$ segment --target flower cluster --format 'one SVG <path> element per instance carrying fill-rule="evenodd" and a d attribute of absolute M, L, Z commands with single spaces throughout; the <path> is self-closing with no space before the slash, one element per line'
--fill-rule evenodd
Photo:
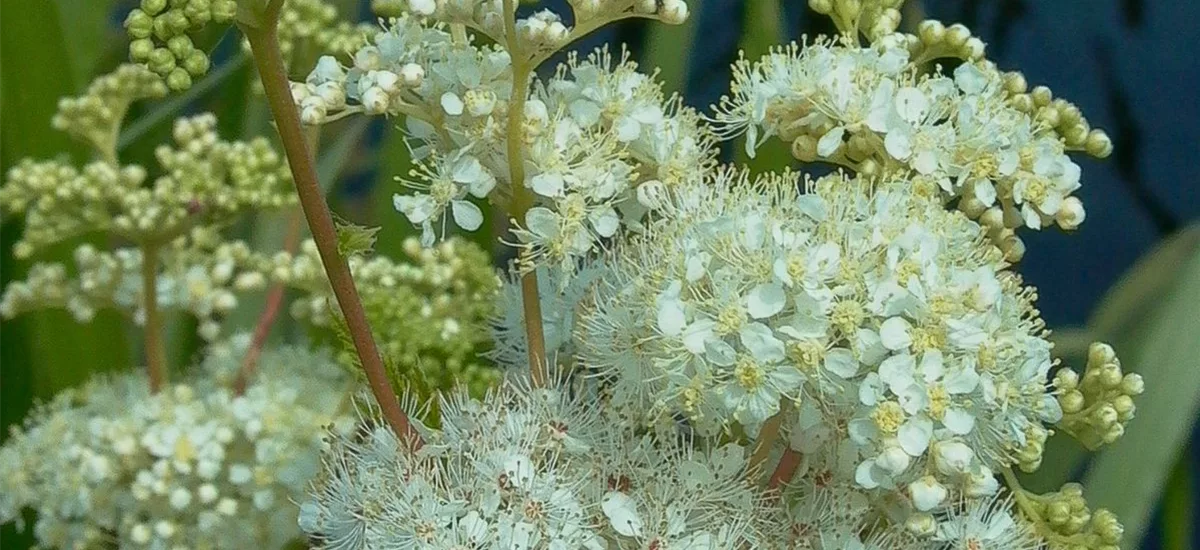
<path fill-rule="evenodd" d="M 431 244 L 449 221 L 470 232 L 481 226 L 484 216 L 474 201 L 483 199 L 515 206 L 518 246 L 526 250 L 524 268 L 543 262 L 566 267 L 596 249 L 601 241 L 614 236 L 624 220 L 636 226 L 647 209 L 654 209 L 664 189 L 698 181 L 697 175 L 713 165 L 715 150 L 696 113 L 662 92 L 661 86 L 626 59 L 601 51 L 584 58 L 574 56 L 549 79 L 535 79 L 526 95 L 514 97 L 513 60 L 504 48 L 475 46 L 443 24 L 406 16 L 394 19 L 351 59 L 348 68 L 332 57 L 323 57 L 304 83 L 293 83 L 293 95 L 306 122 L 316 124 L 353 113 L 403 115 L 418 165 L 402 182 L 416 193 L 395 196 L 395 207 L 423 230 L 423 243 Z M 514 183 L 508 155 L 514 129 L 521 134 L 519 182 Z M 556 24 L 536 15 L 520 25 L 524 37 L 532 28 L 551 29 Z M 438 13 L 455 22 L 455 3 L 436 3 Z M 526 82 L 516 85 L 524 93 Z"/>
<path fill-rule="evenodd" d="M 43 309 L 66 309 L 80 323 L 90 322 L 99 309 L 117 309 L 140 326 L 145 323 L 145 307 L 142 276 L 144 255 L 138 248 L 125 248 L 109 251 L 98 250 L 88 243 L 75 249 L 73 270 L 61 263 L 36 263 L 25 280 L 9 283 L 0 299 L 0 316 L 11 318 L 29 311 Z M 241 241 L 221 242 L 218 236 L 196 229 L 189 236 L 177 238 L 163 250 L 163 258 L 156 277 L 155 291 L 158 307 L 186 311 L 198 320 L 197 332 L 205 341 L 213 341 L 221 336 L 220 318 L 237 308 L 239 301 L 238 294 L 262 289 L 265 285 L 265 276 L 251 267 L 252 251 Z"/>
<path fill-rule="evenodd" d="M 477 358 L 490 344 L 488 326 L 499 281 L 486 255 L 475 245 L 455 239 L 446 241 L 433 248 L 422 248 L 415 238 L 405 241 L 404 250 L 410 262 L 396 262 L 385 257 L 350 256 L 349 261 L 368 319 L 397 380 L 421 380 L 431 390 L 448 390 L 461 383 L 469 387 L 474 395 L 480 395 L 497 381 L 499 372 Z M 313 241 L 306 241 L 297 255 L 280 253 L 266 261 L 261 269 L 269 278 L 304 292 L 291 305 L 292 314 L 314 327 L 328 330 L 335 327 L 340 316 Z"/>
<path fill-rule="evenodd" d="M 8 172 L 6 184 L 0 189 L 0 207 L 6 212 L 25 215 L 25 231 L 13 251 L 22 258 L 42 247 L 91 231 L 103 231 L 136 243 L 165 243 L 198 226 L 218 226 L 249 210 L 275 209 L 296 203 L 290 190 L 291 177 L 280 157 L 265 138 L 227 143 L 216 135 L 216 118 L 210 113 L 176 121 L 173 134 L 175 146 L 161 145 L 155 152 L 161 174 L 147 186 L 148 170 L 138 165 L 119 166 L 107 161 L 95 161 L 78 170 L 63 160 L 37 161 L 25 158 Z M 70 116 L 70 120 L 86 124 L 91 117 Z"/>
<path fill-rule="evenodd" d="M 798 405 L 791 437 L 798 446 L 817 448 L 841 426 L 848 428 L 849 444 L 860 456 L 857 483 L 867 489 L 919 483 L 924 478 L 944 485 L 976 475 L 991 480 L 993 470 L 1014 463 L 1014 453 L 1044 434 L 1043 422 L 1055 423 L 1063 415 L 1049 389 L 1050 347 L 1031 301 L 1035 295 L 1007 270 L 997 250 L 984 242 L 980 228 L 961 215 L 910 194 L 902 181 L 867 182 L 834 175 L 807 184 L 809 193 L 800 195 L 794 176 L 749 182 L 746 176 L 728 172 L 712 186 L 678 198 L 671 218 L 617 248 L 605 259 L 608 269 L 585 302 L 576 325 L 580 362 L 613 382 L 614 398 L 633 409 L 660 409 L 664 415 L 684 414 L 696 429 L 712 434 L 735 423 L 752 435 L 788 401 Z M 939 498 L 916 504 L 923 509 L 935 508 L 948 496 L 943 488 Z"/>
<path fill-rule="evenodd" d="M 771 514 L 762 495 L 745 480 L 746 462 L 742 448 L 733 444 L 712 446 L 710 451 L 695 450 L 687 438 L 640 436 L 599 416 L 594 393 L 561 381 L 536 390 L 525 380 L 511 380 L 479 402 L 460 394 L 441 398 L 441 428 L 421 427 L 425 444 L 417 451 L 385 427 L 365 427 L 357 437 L 338 438 L 308 499 L 301 506 L 300 525 L 321 548 L 523 548 L 712 548 L 761 547 Z"/>
<path fill-rule="evenodd" d="M 1056 373 L 1054 385 L 1060 392 L 1058 399 L 1065 416 L 1059 424 L 1062 430 L 1078 440 L 1086 447 L 1093 450 L 1117 440 L 1124 434 L 1125 426 L 1133 417 L 1136 410 L 1133 398 L 1142 393 L 1145 388 L 1141 376 L 1135 373 L 1124 374 L 1113 349 L 1106 344 L 1096 343 L 1089 350 L 1087 366 L 1082 378 L 1071 369 L 1063 369 Z"/>
<path fill-rule="evenodd" d="M 109 161 L 115 164 L 116 142 L 122 122 L 130 106 L 139 100 L 160 98 L 168 93 L 166 87 L 153 73 L 140 65 L 126 64 L 120 66 L 111 73 L 95 78 L 83 96 L 62 98 L 52 121 L 53 127 L 87 143 Z"/>
<path fill-rule="evenodd" d="M 281 548 L 301 534 L 295 526 L 295 501 L 318 468 L 323 426 L 348 426 L 345 406 L 351 386 L 328 356 L 283 349 L 265 354 L 258 379 L 241 395 L 232 394 L 227 383 L 241 353 L 214 354 L 200 375 L 152 395 L 142 374 L 95 380 L 80 389 L 66 391 L 34 413 L 0 450 L 0 522 L 18 521 L 25 508 L 38 512 L 33 529 L 39 543 L 45 547 L 78 548 L 103 546 L 115 542 L 119 548 Z"/>
<path fill-rule="evenodd" d="M 237 14 L 237 0 L 142 0 L 140 7 L 131 11 L 125 21 L 125 27 L 131 39 L 129 50 L 130 57 L 134 62 L 143 64 L 165 81 L 172 90 L 183 90 L 191 87 L 193 79 L 204 75 L 209 69 L 210 61 L 204 50 L 196 47 L 189 34 L 199 30 L 211 22 L 220 24 L 232 22 Z"/>
<path fill-rule="evenodd" d="M 1080 187 L 1080 169 L 1066 153 L 1079 150 L 1101 158 L 1111 153 L 1112 143 L 1101 130 L 1092 130 L 1076 106 L 1054 97 L 1044 86 L 1029 91 L 1021 73 L 1004 73 L 982 58 L 982 46 L 963 38 L 969 34 L 961 25 L 946 29 L 934 21 L 921 26 L 921 35 L 887 35 L 866 48 L 845 40 L 819 40 L 802 48 L 794 45 L 774 51 L 755 63 L 743 60 L 736 66 L 732 97 L 724 98 L 715 119 L 726 138 L 744 133 L 749 154 L 766 138 L 774 135 L 791 142 L 794 155 L 802 161 L 832 163 L 866 174 L 907 174 L 916 193 L 938 194 L 987 227 L 990 235 L 1011 261 L 1020 260 L 1025 247 L 1012 231 L 1021 226 L 1037 229 L 1051 225 L 1074 230 L 1085 218 L 1082 203 L 1071 194 Z M 950 75 L 926 72 L 925 61 L 947 53 L 940 43 L 969 44 L 964 61 Z"/>

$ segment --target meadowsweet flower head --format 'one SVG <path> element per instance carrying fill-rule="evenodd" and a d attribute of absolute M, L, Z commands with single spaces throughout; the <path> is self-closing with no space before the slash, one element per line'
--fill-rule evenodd
<path fill-rule="evenodd" d="M 339 409 L 351 387 L 327 356 L 294 350 L 275 350 L 264 355 L 259 378 L 242 396 L 233 395 L 227 388 L 245 346 L 231 348 L 228 357 L 217 351 L 200 374 L 151 396 L 143 374 L 94 380 L 84 387 L 62 393 L 35 413 L 0 450 L 4 460 L 0 472 L 0 521 L 14 521 L 27 507 L 38 512 L 33 532 L 42 546 L 69 548 L 114 543 L 121 548 L 177 546 L 181 544 L 233 549 L 251 547 L 280 548 L 301 533 L 295 528 L 295 501 L 318 470 L 322 426 L 346 425 L 345 411 Z"/>
<path fill-rule="evenodd" d="M 696 451 L 687 439 L 659 439 L 635 434 L 600 418 L 593 393 L 562 380 L 536 390 L 525 381 L 511 380 L 479 402 L 460 394 L 441 398 L 441 428 L 421 427 L 426 444 L 414 452 L 383 427 L 364 426 L 357 437 L 339 438 L 326 458 L 324 471 L 316 481 L 310 499 L 301 505 L 300 525 L 324 548 L 380 548 L 398 545 L 427 548 L 602 548 L 625 547 L 680 548 L 727 548 L 756 543 L 764 521 L 771 516 L 760 495 L 745 481 L 746 459 L 738 445 L 713 446 L 710 451 Z"/>
<path fill-rule="evenodd" d="M 417 166 L 400 182 L 414 192 L 395 195 L 394 207 L 422 230 L 422 242 L 428 246 L 452 224 L 472 232 L 484 221 L 478 201 L 508 204 L 518 200 L 530 203 L 517 218 L 514 245 L 525 250 L 523 270 L 538 265 L 569 266 L 598 249 L 600 242 L 615 236 L 622 225 L 636 226 L 666 188 L 696 183 L 715 158 L 712 140 L 695 112 L 682 106 L 678 98 L 666 95 L 651 77 L 640 73 L 630 60 L 601 51 L 586 57 L 572 56 L 551 78 L 533 81 L 526 98 L 513 98 L 511 53 L 497 46 L 476 46 L 448 31 L 444 25 L 405 15 L 388 23 L 367 45 L 356 52 L 348 66 L 334 57 L 323 57 L 304 83 L 293 83 L 292 92 L 304 120 L 313 125 L 354 113 L 403 115 Z M 523 181 L 512 183 L 508 155 L 510 105 L 522 104 Z"/>
<path fill-rule="evenodd" d="M 1031 304 L 1034 297 L 1006 267 L 998 250 L 985 242 L 980 228 L 961 215 L 909 194 L 904 181 L 865 181 L 834 175 L 806 184 L 810 193 L 799 195 L 793 175 L 750 182 L 744 174 L 727 172 L 711 187 L 676 198 L 671 218 L 621 246 L 604 259 L 608 268 L 586 300 L 575 325 L 580 361 L 611 383 L 617 405 L 683 415 L 704 434 L 738 425 L 752 435 L 786 403 L 801 403 L 800 415 L 817 414 L 813 421 L 797 421 L 792 437 L 801 440 L 840 430 L 859 457 L 855 481 L 865 489 L 906 487 L 918 508 L 931 509 L 946 501 L 950 486 L 1015 462 L 1017 451 L 1047 433 L 1043 425 L 1062 418 L 1047 379 L 1051 346 Z"/>
<path fill-rule="evenodd" d="M 907 173 L 917 194 L 937 194 L 982 223 L 1011 262 L 1019 259 L 1025 248 L 1012 231 L 1021 226 L 1036 229 L 1052 225 L 1074 230 L 1085 217 L 1081 202 L 1071 194 L 1080 187 L 1080 168 L 1066 153 L 1077 151 L 1101 157 L 1111 153 L 1111 145 L 1102 131 L 1091 130 L 1076 106 L 1054 98 L 1045 87 L 1029 92 L 1020 73 L 1004 73 L 982 58 L 982 46 L 956 35 L 970 32 L 958 25 L 949 31 L 923 23 L 921 37 L 899 34 L 883 36 L 866 48 L 846 40 L 819 39 L 810 44 L 777 49 L 756 62 L 742 61 L 736 66 L 731 97 L 724 98 L 714 118 L 726 138 L 744 134 L 750 155 L 764 139 L 775 136 L 791 142 L 794 155 L 802 161 L 831 163 L 869 175 Z M 950 73 L 924 71 L 930 60 L 959 54 L 965 61 Z M 963 52 L 944 47 L 945 34 L 953 34 Z"/>

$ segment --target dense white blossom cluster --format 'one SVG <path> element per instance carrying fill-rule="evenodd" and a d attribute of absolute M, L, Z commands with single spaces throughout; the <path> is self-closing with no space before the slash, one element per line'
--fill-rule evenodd
<path fill-rule="evenodd" d="M 311 499 L 301 505 L 300 524 L 322 548 L 466 548 L 489 549 L 713 548 L 762 547 L 766 521 L 773 517 L 760 492 L 747 481 L 744 450 L 736 444 L 713 445 L 709 451 L 697 450 L 687 437 L 641 436 L 600 416 L 596 395 L 561 381 L 536 390 L 525 380 L 511 380 L 479 402 L 458 394 L 441 398 L 440 428 L 421 428 L 425 444 L 415 451 L 385 426 L 368 427 L 354 438 L 343 438 L 326 457 L 324 473 L 316 480 Z"/>
<path fill-rule="evenodd" d="M 474 201 L 486 199 L 498 203 L 522 203 L 515 245 L 528 250 L 523 267 L 543 263 L 566 267 L 598 248 L 600 241 L 615 236 L 623 221 L 636 226 L 646 210 L 656 208 L 663 190 L 695 181 L 714 161 L 713 141 L 695 112 L 682 106 L 677 96 L 668 97 L 651 77 L 638 72 L 633 62 L 602 50 L 584 58 L 574 56 L 549 79 L 534 79 L 527 97 L 513 97 L 512 60 L 507 50 L 494 46 L 476 47 L 439 24 L 406 15 L 390 21 L 367 46 L 356 52 L 347 67 L 333 57 L 323 57 L 304 83 L 293 83 L 293 94 L 304 120 L 312 125 L 352 113 L 403 115 L 418 165 L 402 183 L 416 192 L 395 196 L 395 207 L 423 230 L 422 242 L 431 244 L 450 222 L 471 232 L 483 225 L 483 214 Z M 512 184 L 509 159 L 510 107 L 521 104 L 522 181 Z"/>
<path fill-rule="evenodd" d="M 115 545 L 120 548 L 281 548 L 301 534 L 295 525 L 295 501 L 318 470 L 323 430 L 327 426 L 348 426 L 351 384 L 327 355 L 284 349 L 265 354 L 258 379 L 241 395 L 235 395 L 228 386 L 245 345 L 215 350 L 200 374 L 151 395 L 143 373 L 97 379 L 80 388 L 62 393 L 34 413 L 0 450 L 0 522 L 18 521 L 26 508 L 38 512 L 33 531 L 40 545 L 49 548 L 88 548 Z"/>
<path fill-rule="evenodd" d="M 773 51 L 760 62 L 736 65 L 733 93 L 707 121 L 680 107 L 632 64 L 601 51 L 585 59 L 573 55 L 549 78 L 512 79 L 595 19 L 614 20 L 625 9 L 649 11 L 666 20 L 674 2 L 574 2 L 575 30 L 547 11 L 505 23 L 500 2 L 413 1 L 346 65 L 329 57 L 291 91 L 307 122 L 315 124 L 356 112 L 403 116 L 419 166 L 403 182 L 418 191 L 394 201 L 430 244 L 450 220 L 469 231 L 483 224 L 478 198 L 509 205 L 522 255 L 502 294 L 491 357 L 516 371 L 541 355 L 561 374 L 543 387 L 516 377 L 481 403 L 454 396 L 438 401 L 440 428 L 421 426 L 422 445 L 398 441 L 389 429 L 372 428 L 331 451 L 300 523 L 328 548 L 810 548 L 815 549 L 1114 548 L 1122 529 L 1109 512 L 1089 510 L 1076 487 L 1041 496 L 1023 490 L 1013 475 L 1039 467 L 1047 438 L 1058 428 L 1093 448 L 1121 437 L 1142 387 L 1140 377 L 1123 373 L 1110 347 L 1097 344 L 1083 376 L 1056 367 L 1048 334 L 1034 305 L 1037 296 L 1011 268 L 1025 250 L 1015 231 L 1019 226 L 1075 228 L 1083 219 L 1079 169 L 1067 152 L 1106 156 L 1112 146 L 1073 106 L 986 61 L 983 43 L 963 27 L 926 22 L 915 35 L 897 34 L 900 2 L 893 0 L 812 0 L 814 10 L 830 15 L 844 35 Z M 711 136 L 745 136 L 749 154 L 771 135 L 790 141 L 798 160 L 833 164 L 845 171 L 813 181 L 788 173 L 758 177 L 713 166 Z M 530 350 L 530 295 L 540 300 L 542 350 Z M 467 29 L 489 36 L 495 45 L 473 47 Z M 947 56 L 960 61 L 951 73 L 929 64 Z"/>
<path fill-rule="evenodd" d="M 1111 142 L 1101 130 L 1091 130 L 1076 106 L 1054 99 L 1046 87 L 1029 92 L 1021 73 L 1003 73 L 975 51 L 949 75 L 926 72 L 925 56 L 913 56 L 911 50 L 921 51 L 922 39 L 912 35 L 888 35 L 867 48 L 840 39 L 778 49 L 754 63 L 743 60 L 735 68 L 732 97 L 724 98 L 715 119 L 725 137 L 745 134 L 747 151 L 752 155 L 763 140 L 774 135 L 791 142 L 794 155 L 802 161 L 831 163 L 869 174 L 906 175 L 917 193 L 938 193 L 989 228 L 992 237 L 1011 260 L 1019 260 L 1025 248 L 1012 231 L 1021 226 L 1037 229 L 1051 225 L 1074 230 L 1086 216 L 1081 201 L 1071 194 L 1080 187 L 1080 168 L 1066 153 L 1075 150 L 1101 157 L 1111 153 Z"/>
<path fill-rule="evenodd" d="M 189 310 L 209 344 L 202 370 L 156 392 L 166 370 L 146 346 L 152 374 L 118 376 L 66 392 L 37 412 L 0 451 L 0 521 L 16 521 L 31 507 L 40 544 L 57 547 L 278 548 L 302 535 L 314 547 L 341 550 L 592 549 L 1115 550 L 1123 530 L 1111 512 L 1089 509 L 1077 484 L 1041 496 L 1022 489 L 1013 471 L 1038 469 L 1048 437 L 1059 430 L 1093 449 L 1121 438 L 1144 385 L 1105 344 L 1093 344 L 1082 375 L 1057 364 L 1032 290 L 1012 268 L 1024 252 L 1018 228 L 1077 227 L 1083 220 L 1080 168 L 1068 153 L 1108 156 L 1113 145 L 1073 105 L 986 60 L 984 43 L 963 26 L 924 21 L 913 34 L 898 33 L 902 0 L 808 0 L 841 31 L 736 64 L 731 94 L 706 117 L 685 106 L 621 52 L 569 53 L 554 71 L 537 70 L 555 53 L 604 24 L 635 16 L 682 24 L 689 12 L 683 0 L 569 0 L 571 14 L 517 9 L 518 0 L 380 0 L 373 4 L 391 17 L 372 29 L 340 22 L 326 0 L 237 4 L 229 0 L 145 0 L 126 20 L 134 61 L 62 105 L 54 125 L 92 144 L 102 159 L 79 169 L 60 161 L 18 163 L 0 194 L 0 208 L 27 216 L 18 256 L 97 228 L 137 245 L 112 252 L 80 247 L 73 266 L 42 264 L 4 291 L 0 314 L 62 306 L 83 322 L 104 306 L 126 311 L 139 324 L 159 308 Z M 284 65 L 316 65 L 290 92 L 301 122 L 314 127 L 356 114 L 397 117 L 415 162 L 393 204 L 421 233 L 405 242 L 406 263 L 369 254 L 374 231 L 349 224 L 319 232 L 295 251 L 264 254 L 220 235 L 236 214 L 291 205 L 291 177 L 266 140 L 222 142 L 211 114 L 180 120 L 156 155 L 161 174 L 118 163 L 115 136 L 131 102 L 189 86 L 209 65 L 188 36 L 210 22 L 236 19 L 261 55 L 283 56 Z M 238 304 L 237 293 L 269 285 L 296 291 L 290 311 L 331 340 L 379 340 L 380 366 L 367 367 L 372 388 L 406 388 L 402 412 L 365 406 L 356 422 L 346 416 L 354 385 L 334 365 L 368 363 L 367 356 L 270 351 L 253 377 L 253 352 L 221 340 L 220 320 Z M 716 163 L 718 140 L 744 136 L 749 156 L 771 136 L 788 141 L 797 160 L 833 165 L 838 171 L 815 180 L 789 171 L 758 176 Z M 503 288 L 484 252 L 447 234 L 484 226 L 484 203 L 505 208 L 511 231 L 501 239 L 519 252 Z M 347 258 L 353 293 L 326 275 L 334 246 Z M 275 112 L 291 107 L 281 74 L 262 79 Z M 345 324 L 333 295 L 360 308 L 370 327 Z M 292 118 L 278 127 L 291 152 L 302 138 Z"/>
<path fill-rule="evenodd" d="M 1022 459 L 1036 463 L 1040 456 L 1020 451 L 1047 437 L 1043 422 L 1056 423 L 1063 415 L 1049 388 L 1050 346 L 1031 302 L 1035 295 L 1011 272 L 974 223 L 930 200 L 913 197 L 902 181 L 867 182 L 834 175 L 808 184 L 808 193 L 800 194 L 794 176 L 753 181 L 727 172 L 722 181 L 677 199 L 671 219 L 615 248 L 605 260 L 608 268 L 585 302 L 576 326 L 580 362 L 613 382 L 614 400 L 623 407 L 684 415 L 696 429 L 713 434 L 736 423 L 751 436 L 787 402 L 796 405 L 784 427 L 805 454 L 838 447 L 830 444 L 843 429 L 859 458 L 855 477 L 861 488 L 908 486 L 919 510 L 934 509 L 950 496 L 943 486 L 967 482 L 982 485 L 971 490 L 996 490 L 993 471 Z M 930 500 L 918 498 L 924 480 L 935 488 Z"/>

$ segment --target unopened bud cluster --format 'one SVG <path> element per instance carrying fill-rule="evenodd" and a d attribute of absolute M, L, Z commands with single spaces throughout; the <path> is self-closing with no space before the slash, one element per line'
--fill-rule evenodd
<path fill-rule="evenodd" d="M 348 259 L 366 313 L 384 356 L 399 379 L 420 379 L 433 390 L 449 390 L 462 383 L 478 396 L 498 380 L 498 371 L 480 360 L 478 355 L 486 350 L 490 341 L 488 327 L 499 282 L 485 253 L 473 244 L 455 239 L 443 242 L 433 248 L 422 248 L 414 237 L 403 246 L 409 262 L 398 262 L 382 256 L 365 257 L 357 254 Z M 278 253 L 262 268 L 269 278 L 305 293 L 290 304 L 293 316 L 323 330 L 333 329 L 339 321 L 340 313 L 325 275 L 314 242 L 305 241 L 296 255 Z M 343 360 L 351 362 L 348 354 Z"/>
<path fill-rule="evenodd" d="M 1123 373 L 1119 360 L 1110 346 L 1099 343 L 1092 345 L 1089 351 L 1086 369 L 1082 377 L 1070 369 L 1059 370 L 1053 382 L 1059 392 L 1058 399 L 1064 413 L 1060 428 L 1077 439 L 1087 448 L 1093 450 L 1114 442 L 1124 434 L 1126 425 L 1134 416 L 1136 409 L 1133 398 L 1144 392 L 1144 384 L 1141 376 L 1135 373 Z"/>
<path fill-rule="evenodd" d="M 199 30 L 210 23 L 223 24 L 232 22 L 237 12 L 237 0 L 142 0 L 140 7 L 131 11 L 125 21 L 125 27 L 131 39 L 129 50 L 130 58 L 133 62 L 142 64 L 165 81 L 172 90 L 181 91 L 191 87 L 193 80 L 206 74 L 210 65 L 210 60 L 204 49 L 196 46 L 189 35 Z"/>
<path fill-rule="evenodd" d="M 103 160 L 90 163 L 80 170 L 61 160 L 39 161 L 24 159 L 8 172 L 5 185 L 0 190 L 0 208 L 9 213 L 25 215 L 25 231 L 13 250 L 21 258 L 42 247 L 91 231 L 106 231 L 136 243 L 167 242 L 196 226 L 219 225 L 249 210 L 280 208 L 294 203 L 289 171 L 267 140 L 261 137 L 248 142 L 226 142 L 216 135 L 216 118 L 209 114 L 177 120 L 173 131 L 174 145 L 162 145 L 155 151 L 159 166 L 150 186 L 145 185 L 148 177 L 147 169 L 136 165 L 119 167 Z"/>
<path fill-rule="evenodd" d="M 1115 515 L 1106 509 L 1091 510 L 1088 506 L 1083 494 L 1083 487 L 1075 483 L 1067 483 L 1059 491 L 1038 496 L 1028 496 L 1027 507 L 1036 515 L 1035 520 L 1050 531 L 1046 547 L 1052 550 L 1070 550 L 1079 549 L 1102 550 L 1118 550 L 1124 530 Z"/>
<path fill-rule="evenodd" d="M 83 96 L 63 98 L 59 101 L 56 114 L 52 119 L 52 126 L 90 144 L 95 150 L 104 154 L 112 154 L 116 147 L 115 138 L 130 105 L 139 100 L 159 98 L 167 94 L 167 90 L 161 80 L 144 67 L 125 63 L 111 73 L 95 78 Z"/>

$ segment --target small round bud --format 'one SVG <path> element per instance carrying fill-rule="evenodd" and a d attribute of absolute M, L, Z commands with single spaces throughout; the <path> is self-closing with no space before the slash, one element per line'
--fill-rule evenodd
<path fill-rule="evenodd" d="M 999 247 L 1004 255 L 1004 259 L 1010 263 L 1015 263 L 1020 261 L 1023 257 L 1026 251 L 1026 247 L 1023 241 L 1014 234 L 1007 237 L 999 243 Z"/>
<path fill-rule="evenodd" d="M 404 86 L 409 87 L 417 87 L 421 85 L 425 75 L 425 70 L 419 65 L 414 63 L 410 63 L 403 66 L 399 73 L 400 79 Z"/>
<path fill-rule="evenodd" d="M 176 67 L 167 75 L 166 82 L 170 89 L 177 92 L 186 90 L 192 86 L 192 79 L 188 72 L 182 68 Z"/>
<path fill-rule="evenodd" d="M 791 152 L 795 158 L 803 162 L 813 162 L 817 157 L 817 140 L 809 135 L 802 135 L 793 140 L 791 148 Z"/>
<path fill-rule="evenodd" d="M 1105 158 L 1111 155 L 1113 148 L 1113 144 L 1107 133 L 1099 129 L 1094 129 L 1088 133 L 1085 145 L 1086 151 L 1089 155 L 1098 158 Z"/>
<path fill-rule="evenodd" d="M 665 23 L 675 25 L 682 24 L 687 21 L 689 13 L 687 4 L 682 0 L 663 0 L 662 6 L 658 12 L 660 19 Z"/>
<path fill-rule="evenodd" d="M 408 0 L 408 6 L 410 11 L 418 15 L 425 16 L 433 15 L 437 9 L 437 4 L 436 0 Z"/>
<path fill-rule="evenodd" d="M 833 10 L 833 0 L 809 0 L 809 6 L 814 12 L 825 15 L 830 14 Z"/>
<path fill-rule="evenodd" d="M 1069 391 L 1075 389 L 1079 383 L 1079 376 L 1077 372 L 1068 368 L 1061 369 L 1055 374 L 1054 383 L 1055 388 L 1065 391 Z"/>
<path fill-rule="evenodd" d="M 905 523 L 905 528 L 914 535 L 920 537 L 926 537 L 930 536 L 936 532 L 938 524 L 934 517 L 927 513 L 917 513 L 909 516 Z"/>
<path fill-rule="evenodd" d="M 1017 71 L 1013 71 L 1006 74 L 1004 78 L 1004 84 L 1005 90 L 1011 94 L 1024 94 L 1027 90 L 1027 82 L 1023 74 Z"/>
<path fill-rule="evenodd" d="M 131 41 L 129 47 L 129 54 L 132 61 L 139 63 L 144 63 L 148 62 L 151 55 L 155 49 L 153 41 L 148 38 L 143 38 Z"/>
<path fill-rule="evenodd" d="M 960 52 L 965 59 L 972 60 L 976 60 L 981 58 L 985 55 L 986 45 L 982 40 L 976 37 L 970 37 L 960 49 Z"/>
<path fill-rule="evenodd" d="M 1082 410 L 1086 403 L 1084 396 L 1078 390 L 1073 390 L 1064 394 L 1059 397 L 1059 403 L 1064 413 L 1069 414 L 1077 413 Z"/>
<path fill-rule="evenodd" d="M 204 52 L 196 50 L 191 52 L 183 61 L 182 67 L 193 77 L 198 77 L 204 75 L 208 70 L 210 66 L 210 60 Z"/>
<path fill-rule="evenodd" d="M 945 40 L 946 30 L 945 26 L 939 21 L 935 20 L 927 20 L 920 23 L 918 27 L 918 34 L 922 42 L 927 45 L 935 45 L 939 44 Z"/>
<path fill-rule="evenodd" d="M 1053 99 L 1053 93 L 1047 86 L 1037 86 L 1031 91 L 1031 96 L 1036 107 L 1044 107 L 1050 104 Z"/>
<path fill-rule="evenodd" d="M 1125 374 L 1120 387 L 1121 392 L 1127 396 L 1134 396 L 1142 394 L 1144 391 L 1144 382 L 1141 375 L 1135 373 Z"/>
<path fill-rule="evenodd" d="M 969 38 L 971 38 L 971 31 L 963 25 L 959 24 L 954 24 L 946 29 L 945 39 L 945 43 L 951 47 L 957 49 L 961 49 Z"/>
<path fill-rule="evenodd" d="M 364 110 L 367 114 L 376 115 L 385 113 L 390 105 L 390 96 L 383 90 L 378 87 L 371 87 L 362 94 L 360 101 L 363 106 Z"/>
<path fill-rule="evenodd" d="M 1063 230 L 1073 230 L 1078 228 L 1086 218 L 1086 212 L 1081 201 L 1076 197 L 1072 196 L 1064 199 L 1058 211 L 1055 215 L 1055 221 Z"/>
<path fill-rule="evenodd" d="M 163 11 L 167 6 L 167 0 L 142 0 L 140 4 L 142 10 L 147 14 L 152 16 L 157 15 Z"/>
<path fill-rule="evenodd" d="M 183 58 L 195 50 L 192 40 L 186 35 L 180 35 L 171 38 L 167 43 L 167 47 L 175 57 L 181 59 Z"/>
<path fill-rule="evenodd" d="M 139 9 L 135 9 L 130 12 L 125 21 L 125 27 L 131 38 L 138 39 L 142 39 L 149 38 L 153 33 L 153 18 L 145 12 Z"/>
<path fill-rule="evenodd" d="M 1088 355 L 1088 361 L 1089 367 L 1102 365 L 1114 362 L 1117 358 L 1115 352 L 1111 346 L 1102 342 L 1095 342 L 1089 346 Z"/>
<path fill-rule="evenodd" d="M 836 0 L 835 8 L 840 16 L 848 20 L 857 20 L 861 14 L 862 8 L 861 0 Z"/>

